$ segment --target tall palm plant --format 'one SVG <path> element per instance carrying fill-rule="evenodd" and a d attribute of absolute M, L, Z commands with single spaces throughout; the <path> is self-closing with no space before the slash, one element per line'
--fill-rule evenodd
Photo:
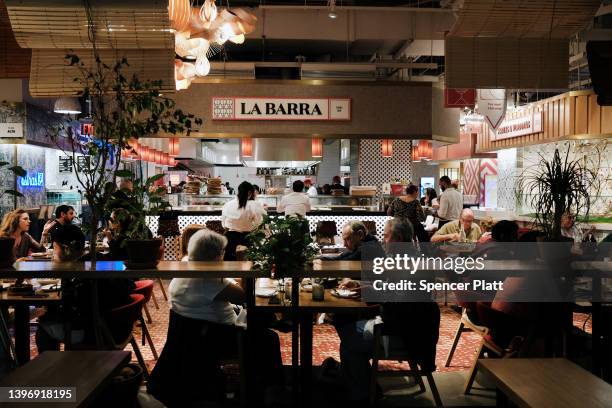
<path fill-rule="evenodd" d="M 563 158 L 558 148 L 550 159 L 539 153 L 539 163 L 527 169 L 519 178 L 518 191 L 523 192 L 527 191 L 531 194 L 519 196 L 520 200 L 529 205 L 535 210 L 535 224 L 546 236 L 549 240 L 557 241 L 561 239 L 562 233 L 561 221 L 564 214 L 574 214 L 588 219 L 593 194 L 597 195 L 599 189 L 598 170 L 589 165 L 586 159 L 570 159 L 570 146 L 568 146 Z"/>

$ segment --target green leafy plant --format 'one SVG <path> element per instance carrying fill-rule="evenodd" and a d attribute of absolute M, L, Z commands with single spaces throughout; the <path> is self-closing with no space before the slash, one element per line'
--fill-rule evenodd
<path fill-rule="evenodd" d="M 134 174 L 128 170 L 118 170 L 115 174 L 119 177 L 131 179 L 133 184 L 132 191 L 122 190 L 122 194 L 116 194 L 109 200 L 107 214 L 116 208 L 122 208 L 126 210 L 130 219 L 127 230 L 124 233 L 128 239 L 145 240 L 151 238 L 151 232 L 148 227 L 146 221 L 147 216 L 155 216 L 172 207 L 168 202 L 163 200 L 166 189 L 163 187 L 155 185 L 156 181 L 162 179 L 164 175 L 160 174 L 155 175 L 144 180 L 138 178 L 134 179 Z M 125 221 L 118 218 L 119 222 Z"/>
<path fill-rule="evenodd" d="M 519 192 L 531 192 L 527 195 L 520 195 L 519 200 L 531 206 L 535 212 L 535 226 L 545 233 L 547 239 L 557 241 L 562 238 L 562 217 L 566 214 L 571 214 L 580 217 L 588 222 L 593 192 L 596 196 L 599 189 L 598 170 L 589 165 L 586 159 L 571 160 L 569 156 L 570 152 L 570 145 L 563 158 L 557 148 L 552 158 L 547 158 L 541 154 L 539 163 L 525 170 L 519 178 L 518 187 Z"/>
<path fill-rule="evenodd" d="M 88 2 L 86 8 L 89 21 L 89 35 L 93 56 L 93 60 L 83 60 L 78 54 L 70 53 L 65 56 L 66 64 L 80 74 L 73 79 L 83 88 L 77 95 L 89 103 L 90 109 L 85 120 L 93 125 L 94 134 L 87 137 L 79 137 L 72 125 L 63 125 L 50 131 L 50 137 L 56 140 L 59 147 L 65 152 L 72 155 L 73 163 L 77 163 L 77 156 L 85 156 L 81 168 L 75 173 L 82 193 L 90 209 L 89 229 L 90 242 L 94 242 L 106 209 L 114 191 L 120 167 L 122 151 L 131 150 L 130 141 L 146 136 L 161 134 L 167 135 L 182 134 L 189 135 L 193 128 L 202 124 L 202 120 L 177 108 L 174 100 L 164 96 L 160 92 L 162 81 L 142 81 L 135 75 L 130 77 L 123 73 L 129 65 L 127 58 L 121 58 L 114 61 L 103 61 L 96 45 L 96 28 L 91 17 L 91 8 Z M 135 237 L 142 226 L 132 231 Z M 92 261 L 96 259 L 95 251 L 92 251 Z"/>
<path fill-rule="evenodd" d="M 274 273 L 275 277 L 279 278 L 290 276 L 293 272 L 303 269 L 306 264 L 311 263 L 317 252 L 309 232 L 307 220 L 293 217 L 277 217 L 265 216 L 262 224 L 247 236 L 250 243 L 247 253 L 247 258 L 254 262 L 255 266 Z"/>

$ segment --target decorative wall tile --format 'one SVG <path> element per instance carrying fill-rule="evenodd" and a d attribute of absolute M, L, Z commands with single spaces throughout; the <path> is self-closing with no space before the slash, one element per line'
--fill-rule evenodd
<path fill-rule="evenodd" d="M 392 157 L 382 157 L 382 140 L 365 139 L 360 141 L 359 158 L 360 165 L 359 170 L 360 184 L 376 186 L 379 193 L 383 183 L 389 183 L 393 177 L 412 181 L 412 141 L 403 139 L 393 139 L 393 153 Z"/>
<path fill-rule="evenodd" d="M 498 194 L 497 203 L 499 208 L 503 208 L 510 211 L 516 211 L 516 187 L 517 165 L 517 148 L 497 151 L 497 160 L 498 182 L 497 190 Z"/>
<path fill-rule="evenodd" d="M 487 175 L 497 175 L 498 171 L 497 166 L 497 159 L 479 159 L 479 171 L 478 176 L 480 184 L 480 202 L 481 204 L 485 202 L 485 196 L 484 198 L 485 190 L 485 179 Z"/>

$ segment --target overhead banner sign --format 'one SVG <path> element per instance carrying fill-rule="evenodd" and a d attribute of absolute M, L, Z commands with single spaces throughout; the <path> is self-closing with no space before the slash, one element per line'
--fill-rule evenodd
<path fill-rule="evenodd" d="M 496 140 L 501 140 L 511 138 L 538 133 L 543 131 L 542 122 L 543 116 L 542 112 L 531 112 L 530 114 L 512 119 L 503 121 L 496 131 L 492 132 L 494 137 L 491 139 Z"/>
<path fill-rule="evenodd" d="M 489 124 L 493 129 L 497 129 L 505 117 L 506 109 L 506 89 L 478 89 L 478 110 L 486 119 Z"/>
<path fill-rule="evenodd" d="M 444 108 L 473 108 L 475 105 L 476 94 L 476 90 L 472 88 L 444 88 Z"/>
<path fill-rule="evenodd" d="M 253 97 L 212 97 L 212 120 L 262 120 L 266 121 L 279 120 L 320 121 L 351 121 L 351 98 L 275 98 Z"/>
<path fill-rule="evenodd" d="M 22 138 L 24 135 L 25 111 L 25 104 L 17 102 L 2 102 L 0 105 L 0 138 Z"/>

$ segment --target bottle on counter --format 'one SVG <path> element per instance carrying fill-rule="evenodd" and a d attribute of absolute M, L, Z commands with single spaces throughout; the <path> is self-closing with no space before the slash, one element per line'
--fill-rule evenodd
<path fill-rule="evenodd" d="M 172 193 L 172 186 L 171 181 L 168 182 L 167 193 L 170 194 Z"/>

